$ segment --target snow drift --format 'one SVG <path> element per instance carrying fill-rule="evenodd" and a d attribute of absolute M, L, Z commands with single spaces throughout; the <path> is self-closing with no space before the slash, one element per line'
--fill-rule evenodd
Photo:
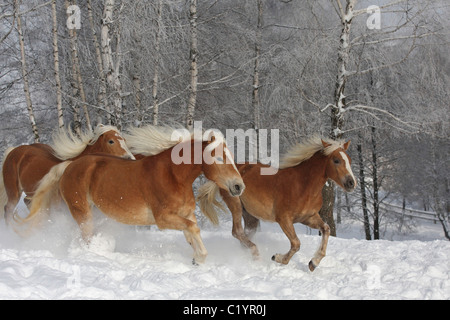
<path fill-rule="evenodd" d="M 287 266 L 278 265 L 270 259 L 274 253 L 287 252 L 290 243 L 277 225 L 264 223 L 254 239 L 262 255 L 260 261 L 253 261 L 250 253 L 231 236 L 231 221 L 222 221 L 217 228 L 208 225 L 202 226 L 202 236 L 209 254 L 205 264 L 198 266 L 191 265 L 192 249 L 187 243 L 182 232 L 169 230 L 161 231 L 155 227 L 143 228 L 122 225 L 99 216 L 96 220 L 97 234 L 88 247 L 81 241 L 78 227 L 68 213 L 54 213 L 51 220 L 46 227 L 27 238 L 21 238 L 2 223 L 0 227 L 0 299 L 450 299 L 450 242 L 445 240 L 372 241 L 331 237 L 326 256 L 319 267 L 313 272 L 308 271 L 308 262 L 321 241 L 319 235 L 306 235 L 304 227 L 300 225 L 296 226 L 302 244 L 301 249 Z"/>

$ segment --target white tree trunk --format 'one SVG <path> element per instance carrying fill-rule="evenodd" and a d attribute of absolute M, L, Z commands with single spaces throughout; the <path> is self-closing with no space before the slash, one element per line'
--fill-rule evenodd
<path fill-rule="evenodd" d="M 350 38 L 350 30 L 354 12 L 354 7 L 356 4 L 357 0 L 346 0 L 346 5 L 345 9 L 342 7 L 341 0 L 336 0 L 339 10 L 342 27 L 340 38 L 340 45 L 338 51 L 338 55 L 337 66 L 338 68 L 334 95 L 335 103 L 332 107 L 331 114 L 331 130 L 330 135 L 332 139 L 338 139 L 342 137 L 342 131 L 344 119 L 345 105 L 345 87 L 348 75 L 347 66 L 349 60 Z M 323 190 L 323 204 L 319 213 L 321 217 L 331 228 L 331 235 L 336 236 L 335 222 L 334 221 L 333 212 L 335 193 L 334 183 L 327 183 Z"/>
<path fill-rule="evenodd" d="M 155 49 L 156 53 L 155 56 L 153 84 L 152 94 L 153 102 L 153 125 L 157 125 L 158 123 L 159 111 L 158 88 L 159 74 L 160 52 L 161 25 L 162 23 L 162 0 L 158 0 L 157 9 L 157 26 L 155 44 Z"/>
<path fill-rule="evenodd" d="M 88 12 L 88 16 L 90 24 L 92 31 L 93 40 L 99 72 L 99 89 L 97 102 L 100 109 L 106 110 L 107 123 L 111 124 L 110 108 L 106 100 L 106 82 L 105 78 L 101 51 L 94 22 L 91 0 L 88 0 L 87 3 Z M 101 117 L 99 115 L 99 123 L 102 123 Z"/>
<path fill-rule="evenodd" d="M 68 30 L 70 40 L 72 59 L 72 66 L 74 83 L 76 83 L 77 90 L 79 95 L 82 102 L 82 106 L 85 117 L 86 125 L 88 130 L 92 132 L 92 128 L 89 114 L 86 101 L 87 102 L 82 79 L 79 58 L 78 52 L 77 35 L 76 29 L 73 28 Z M 77 133 L 81 133 L 81 124 L 79 121 L 79 113 L 76 117 L 78 120 L 78 125 L 74 120 L 75 124 L 75 129 Z M 68 17 L 72 14 L 67 11 L 69 5 L 69 1 L 65 0 L 66 14 L 67 12 Z"/>
<path fill-rule="evenodd" d="M 106 78 L 108 92 L 112 97 L 112 104 L 114 107 L 114 114 L 115 118 L 113 124 L 117 126 L 120 130 L 122 126 L 122 105 L 121 84 L 118 69 L 120 60 L 119 57 L 114 65 L 111 45 L 110 32 L 110 28 L 113 18 L 114 0 L 104 0 L 104 7 L 101 32 L 101 47 L 104 71 Z"/>
<path fill-rule="evenodd" d="M 58 122 L 58 126 L 60 129 L 64 127 L 64 121 L 62 105 L 62 90 L 60 77 L 59 64 L 58 36 L 57 19 L 56 0 L 52 0 L 52 13 L 53 27 L 52 31 L 53 35 L 53 47 L 54 67 L 55 71 L 54 72 L 55 77 L 57 105 Z"/>
<path fill-rule="evenodd" d="M 343 8 L 340 0 L 336 0 L 339 8 L 342 29 L 340 37 L 340 45 L 338 50 L 337 73 L 334 96 L 335 100 L 335 103 L 332 109 L 332 116 L 331 137 L 334 139 L 338 139 L 342 137 L 342 131 L 344 118 L 343 118 L 345 110 L 345 90 L 348 74 L 347 66 L 349 61 L 350 39 L 350 35 L 351 25 L 354 13 L 354 8 L 356 4 L 357 0 L 346 0 L 346 5 L 345 9 Z"/>
<path fill-rule="evenodd" d="M 262 35 L 262 17 L 263 13 L 262 0 L 257 0 L 257 8 L 258 12 L 257 19 L 257 24 L 255 38 L 255 47 L 254 70 L 253 76 L 252 95 L 253 124 L 253 128 L 255 129 L 253 139 L 253 146 L 251 146 L 253 151 L 253 156 L 256 161 L 258 158 L 257 145 L 259 130 L 261 125 L 260 116 L 260 109 L 259 88 L 260 84 L 259 77 L 259 72 L 260 58 Z"/>
<path fill-rule="evenodd" d="M 19 39 L 20 48 L 21 56 L 21 67 L 23 82 L 23 88 L 26 100 L 27 108 L 32 130 L 34 137 L 34 142 L 37 143 L 40 141 L 33 108 L 31 98 L 29 87 L 28 73 L 26 60 L 24 39 L 23 35 L 21 19 L 19 12 L 20 10 L 20 5 L 19 0 L 15 0 L 14 3 L 15 15 L 16 13 L 17 28 Z"/>
<path fill-rule="evenodd" d="M 197 94 L 198 72 L 197 59 L 198 55 L 197 36 L 197 0 L 190 0 L 190 14 L 189 18 L 190 26 L 190 59 L 191 63 L 190 68 L 191 75 L 189 96 L 188 103 L 187 118 L 186 122 L 188 130 L 193 128 L 194 114 L 196 103 Z"/>

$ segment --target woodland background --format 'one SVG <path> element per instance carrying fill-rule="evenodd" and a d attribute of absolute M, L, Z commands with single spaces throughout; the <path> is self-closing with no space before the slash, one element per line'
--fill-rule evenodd
<path fill-rule="evenodd" d="M 123 129 L 146 124 L 183 123 L 190 127 L 193 120 L 203 120 L 203 128 L 231 128 L 280 129 L 280 152 L 302 139 L 316 133 L 335 138 L 352 139 L 350 153 L 359 185 L 354 193 L 328 192 L 326 204 L 338 223 L 342 213 L 361 222 L 368 240 L 382 238 L 385 225 L 396 226 L 400 232 L 407 232 L 420 218 L 433 219 L 442 224 L 445 236 L 449 239 L 450 183 L 449 171 L 450 139 L 449 121 L 450 81 L 450 3 L 446 0 L 390 0 L 386 1 L 328 0 L 135 0 L 80 0 L 76 1 L 0 0 L 0 152 L 11 146 L 39 141 L 47 143 L 58 127 L 71 125 L 75 132 L 89 129 L 99 123 L 111 123 Z M 378 5 L 379 11 L 366 9 L 371 5 Z"/>

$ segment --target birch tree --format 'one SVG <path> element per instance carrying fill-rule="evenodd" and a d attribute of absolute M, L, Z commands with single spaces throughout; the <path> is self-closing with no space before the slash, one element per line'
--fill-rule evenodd
<path fill-rule="evenodd" d="M 60 75 L 59 61 L 58 38 L 58 32 L 57 13 L 56 0 L 52 0 L 52 15 L 53 29 L 52 27 L 53 40 L 52 44 L 53 46 L 54 70 L 56 90 L 56 98 L 58 121 L 58 125 L 60 129 L 64 127 L 64 121 L 62 105 L 62 89 Z"/>
<path fill-rule="evenodd" d="M 73 78 L 72 87 L 73 85 L 73 91 L 75 98 L 79 97 L 81 101 L 82 108 L 85 116 L 86 125 L 89 131 L 92 131 L 89 112 L 88 112 L 86 96 L 82 77 L 81 72 L 79 56 L 78 49 L 78 39 L 77 32 L 75 27 L 69 27 L 68 30 L 69 37 L 71 49 L 72 76 Z M 79 135 L 81 132 L 80 110 L 76 103 L 74 110 L 74 129 Z M 75 13 L 70 9 L 73 8 L 70 4 L 68 0 L 65 0 L 66 11 L 68 19 Z"/>
<path fill-rule="evenodd" d="M 197 97 L 198 73 L 198 67 L 197 63 L 198 55 L 197 25 L 197 0 L 190 0 L 189 14 L 190 36 L 190 82 L 188 104 L 187 114 L 186 121 L 186 126 L 189 130 L 193 128 L 194 114 L 196 105 Z"/>
<path fill-rule="evenodd" d="M 26 59 L 25 46 L 23 34 L 22 24 L 20 10 L 20 4 L 19 0 L 14 0 L 14 9 L 16 17 L 18 37 L 19 39 L 21 62 L 21 67 L 23 83 L 23 90 L 25 95 L 27 108 L 35 143 L 38 143 L 40 140 L 32 103 L 30 92 L 29 83 L 27 63 Z"/>
<path fill-rule="evenodd" d="M 97 35 L 97 30 L 93 15 L 92 1 L 88 0 L 87 2 L 88 16 L 89 22 L 92 32 L 92 39 L 95 50 L 95 54 L 97 65 L 98 70 L 97 74 L 99 85 L 99 89 L 98 93 L 97 102 L 100 110 L 104 110 L 106 114 L 108 124 L 111 124 L 110 108 L 106 98 L 106 82 L 104 74 L 104 70 L 102 58 L 102 54 L 99 42 Z M 98 123 L 103 123 L 101 115 L 99 116 Z"/>
<path fill-rule="evenodd" d="M 257 4 L 257 24 L 255 32 L 255 38 L 254 51 L 255 51 L 253 75 L 252 94 L 252 100 L 253 122 L 254 135 L 253 140 L 253 156 L 258 159 L 257 145 L 259 130 L 261 126 L 260 113 L 260 101 L 259 92 L 260 82 L 259 78 L 260 70 L 259 71 L 261 49 L 262 35 L 263 4 L 261 0 L 256 0 Z"/>
<path fill-rule="evenodd" d="M 159 109 L 158 89 L 159 79 L 159 72 L 160 68 L 159 67 L 161 56 L 161 50 L 160 45 L 161 39 L 162 17 L 162 0 L 158 0 L 156 10 L 157 17 L 156 20 L 156 32 L 155 45 L 154 68 L 154 72 L 152 89 L 153 109 L 153 125 L 158 125 Z"/>
<path fill-rule="evenodd" d="M 140 71 L 141 57 L 140 53 L 143 49 L 142 40 L 142 35 L 138 30 L 133 29 L 131 37 L 132 39 L 133 48 L 130 49 L 131 61 L 132 61 L 131 72 L 134 96 L 134 101 L 136 109 L 137 117 L 136 115 L 135 123 L 139 126 L 141 125 L 144 119 L 144 110 L 142 106 L 142 99 L 141 76 L 141 69 Z"/>
<path fill-rule="evenodd" d="M 113 22 L 114 0 L 104 0 L 104 6 L 101 33 L 101 45 L 103 65 L 107 84 L 108 91 L 107 94 L 111 96 L 112 105 L 114 106 L 114 119 L 113 124 L 117 126 L 120 130 L 122 127 L 122 86 L 119 75 L 120 62 L 121 62 L 119 53 L 120 43 L 120 37 L 116 37 L 116 60 L 113 59 L 112 40 L 111 28 Z"/>

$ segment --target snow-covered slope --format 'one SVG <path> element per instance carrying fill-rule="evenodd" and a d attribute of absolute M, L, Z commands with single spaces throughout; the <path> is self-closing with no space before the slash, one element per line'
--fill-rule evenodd
<path fill-rule="evenodd" d="M 209 254 L 205 264 L 198 266 L 191 265 L 192 251 L 181 231 L 161 231 L 156 228 L 136 228 L 101 219 L 97 225 L 97 234 L 88 247 L 79 240 L 78 227 L 67 213 L 60 213 L 51 224 L 28 238 L 21 238 L 5 226 L 3 220 L 0 225 L 0 299 L 450 299 L 450 242 L 445 240 L 421 241 L 417 240 L 399 241 L 371 241 L 330 237 L 327 254 L 318 268 L 312 274 L 308 269 L 307 265 L 321 239 L 318 235 L 307 235 L 303 226 L 297 226 L 302 247 L 287 266 L 278 265 L 270 259 L 273 254 L 287 252 L 290 243 L 276 224 L 264 223 L 254 239 L 260 249 L 261 257 L 260 261 L 253 261 L 249 253 L 231 235 L 231 223 L 225 219 L 217 229 L 205 223 L 201 233 Z"/>

